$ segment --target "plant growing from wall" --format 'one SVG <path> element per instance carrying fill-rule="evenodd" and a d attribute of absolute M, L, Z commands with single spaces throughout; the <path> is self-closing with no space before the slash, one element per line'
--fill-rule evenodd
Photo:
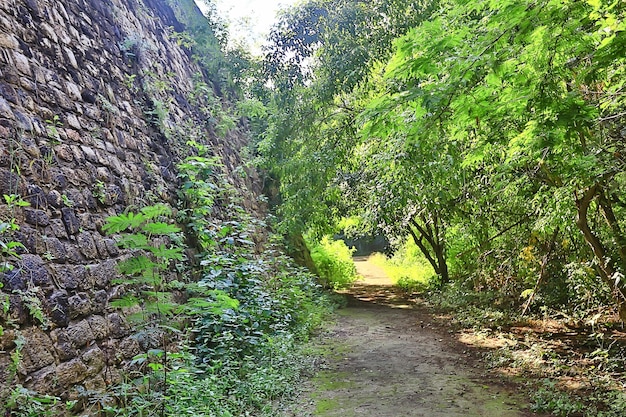
<path fill-rule="evenodd" d="M 175 330 L 167 321 L 176 311 L 178 305 L 173 299 L 170 285 L 174 280 L 168 280 L 168 272 L 173 263 L 184 261 L 183 248 L 175 243 L 180 240 L 179 234 L 181 230 L 170 222 L 172 210 L 163 203 L 145 207 L 136 213 L 130 212 L 108 217 L 103 229 L 107 234 L 120 234 L 117 240 L 119 246 L 130 251 L 130 257 L 118 264 L 118 269 L 125 277 L 114 282 L 123 285 L 129 290 L 122 298 L 111 302 L 112 306 L 122 308 L 141 307 L 140 312 L 129 315 L 129 319 L 141 325 L 147 333 L 160 338 L 160 347 L 136 359 L 136 363 L 155 361 L 150 366 L 163 372 L 163 395 L 167 396 L 167 372 L 168 368 L 167 341 L 167 333 Z"/>
<path fill-rule="evenodd" d="M 183 240 L 179 229 L 171 224 L 172 209 L 158 205 L 108 218 L 106 232 L 119 234 L 118 243 L 131 253 L 118 267 L 125 277 L 118 281 L 130 287 L 127 295 L 114 303 L 121 307 L 135 308 L 142 305 L 142 314 L 136 316 L 163 335 L 178 318 L 193 326 L 189 335 L 180 331 L 177 347 L 162 340 L 161 345 L 135 357 L 132 364 L 145 367 L 150 371 L 136 380 L 123 383 L 97 403 L 109 415 L 202 415 L 208 409 L 216 415 L 248 415 L 253 409 L 256 415 L 272 416 L 268 403 L 277 397 L 294 389 L 294 382 L 303 365 L 296 351 L 296 340 L 306 338 L 311 330 L 320 323 L 328 304 L 313 276 L 297 268 L 269 242 L 263 254 L 257 254 L 253 236 L 264 224 L 248 215 L 237 205 L 233 190 L 222 176 L 217 158 L 210 156 L 208 147 L 189 141 L 196 154 L 187 158 L 178 166 L 181 183 L 178 219 L 184 226 L 188 239 Z M 184 261 L 182 253 L 192 248 L 198 252 L 192 270 Z M 186 296 L 186 302 L 174 303 L 169 295 L 173 289 Z M 166 275 L 173 269 L 190 273 L 169 281 Z M 216 205 L 228 208 L 223 219 L 215 215 Z M 116 398 L 118 403 L 114 408 L 106 399 Z"/>
<path fill-rule="evenodd" d="M 16 208 L 29 206 L 29 204 L 16 194 L 5 195 L 3 197 L 6 203 L 9 208 L 10 218 L 6 219 L 0 219 L 0 274 L 11 272 L 15 267 L 16 260 L 19 260 L 19 252 L 25 249 L 24 245 L 13 238 L 15 232 L 19 231 L 19 226 L 16 219 L 13 215 Z M 0 324 L 0 337 L 4 331 L 3 323 L 5 324 L 7 314 L 10 306 L 7 293 L 6 295 L 2 290 L 3 285 L 0 281 L 0 318 L 3 324 Z"/>

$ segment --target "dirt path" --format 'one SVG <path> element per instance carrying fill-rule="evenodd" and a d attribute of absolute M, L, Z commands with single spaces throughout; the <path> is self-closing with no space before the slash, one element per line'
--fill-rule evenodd
<path fill-rule="evenodd" d="M 285 415 L 294 416 L 350 417 L 355 416 L 388 417 L 420 416 L 439 417 L 518 417 L 534 415 L 522 410 L 521 401 L 503 386 L 495 383 L 493 378 L 486 378 L 477 367 L 472 366 L 473 361 L 458 343 L 439 330 L 432 329 L 429 314 L 409 306 L 400 294 L 394 292 L 389 280 L 380 269 L 363 259 L 356 259 L 357 268 L 364 279 L 347 292 L 348 307 L 340 310 L 336 322 L 322 338 L 319 346 L 328 353 L 325 362 L 297 408 Z"/>

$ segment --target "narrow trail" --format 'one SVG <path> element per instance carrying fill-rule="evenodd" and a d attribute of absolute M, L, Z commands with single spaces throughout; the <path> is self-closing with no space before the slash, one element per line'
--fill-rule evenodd
<path fill-rule="evenodd" d="M 391 286 L 391 282 L 380 269 L 363 258 L 355 258 L 358 272 L 365 278 L 345 293 L 348 298 L 348 306 L 340 310 L 336 321 L 319 342 L 320 348 L 327 353 L 325 361 L 296 410 L 288 411 L 287 416 L 351 417 L 355 416 L 388 417 L 420 416 L 437 417 L 525 417 L 535 415 L 523 410 L 523 401 L 503 385 L 495 382 L 495 378 L 487 378 L 479 367 L 473 366 L 474 361 L 461 345 L 443 332 L 432 328 L 431 317 L 427 312 L 414 308 Z"/>

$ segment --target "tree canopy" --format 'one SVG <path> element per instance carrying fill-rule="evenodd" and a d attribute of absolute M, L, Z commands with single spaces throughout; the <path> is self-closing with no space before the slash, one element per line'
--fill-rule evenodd
<path fill-rule="evenodd" d="M 266 166 L 280 183 L 281 201 L 278 210 L 286 230 L 326 229 L 344 215 L 358 215 L 372 228 L 391 236 L 411 236 L 443 281 L 460 280 L 479 288 L 495 288 L 516 300 L 549 271 L 553 302 L 576 303 L 576 291 L 571 285 L 574 275 L 595 277 L 594 285 L 608 288 L 626 318 L 624 274 L 626 268 L 625 201 L 622 195 L 625 177 L 624 141 L 626 48 L 626 7 L 622 2 L 606 0 L 475 1 L 447 0 L 411 3 L 389 0 L 370 2 L 339 0 L 314 0 L 287 11 L 272 33 L 264 66 L 269 85 L 265 96 L 270 115 L 257 148 Z"/>

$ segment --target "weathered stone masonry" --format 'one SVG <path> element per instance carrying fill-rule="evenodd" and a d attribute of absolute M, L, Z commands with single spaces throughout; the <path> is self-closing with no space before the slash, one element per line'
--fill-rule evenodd
<path fill-rule="evenodd" d="M 230 174 L 239 163 L 238 151 L 244 140 L 234 133 L 225 140 L 216 139 L 188 99 L 194 88 L 194 75 L 202 73 L 190 57 L 190 52 L 177 45 L 170 33 L 183 30 L 164 0 L 0 0 L 0 194 L 19 194 L 31 205 L 16 209 L 0 203 L 0 219 L 15 218 L 22 227 L 15 237 L 28 248 L 14 270 L 2 276 L 2 296 L 9 296 L 10 310 L 0 317 L 5 333 L 0 338 L 0 385 L 20 383 L 37 392 L 59 395 L 67 399 L 78 398 L 81 392 L 104 389 L 106 385 L 119 381 L 120 371 L 129 359 L 149 347 L 149 341 L 135 337 L 121 314 L 108 306 L 118 290 L 110 281 L 117 276 L 116 259 L 120 254 L 114 242 L 100 231 L 105 217 L 122 211 L 127 207 L 174 200 L 176 183 L 175 163 L 185 141 L 191 139 L 210 143 Z M 15 378 L 11 370 L 11 355 L 19 344 L 22 355 Z M 42 325 L 32 316 L 38 300 L 47 325 Z M 231 182 L 243 190 L 246 185 L 231 174 Z M 256 210 L 254 198 L 246 198 L 247 209 Z"/>

